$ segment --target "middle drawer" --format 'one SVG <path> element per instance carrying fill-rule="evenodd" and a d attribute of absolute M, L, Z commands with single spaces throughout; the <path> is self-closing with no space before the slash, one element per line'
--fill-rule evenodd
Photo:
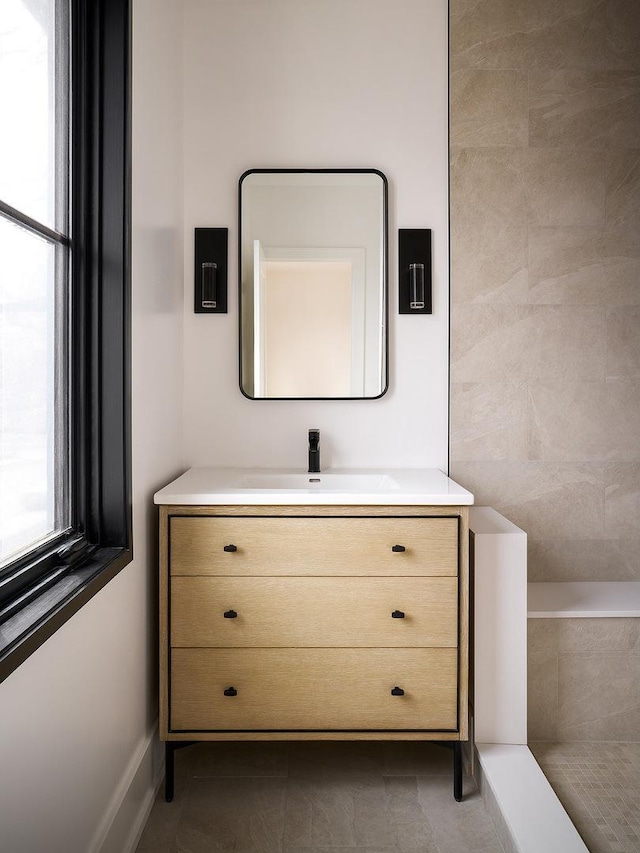
<path fill-rule="evenodd" d="M 171 646 L 179 647 L 456 647 L 458 643 L 458 607 L 457 578 L 449 577 L 406 578 L 326 577 L 289 578 L 285 577 L 173 577 L 171 581 Z"/>

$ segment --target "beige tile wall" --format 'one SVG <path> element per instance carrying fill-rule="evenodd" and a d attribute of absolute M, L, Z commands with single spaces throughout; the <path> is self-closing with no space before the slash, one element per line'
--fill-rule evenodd
<path fill-rule="evenodd" d="M 452 254 L 451 475 L 476 493 L 478 502 L 495 506 L 528 533 L 530 580 L 583 580 L 640 579 L 640 1 L 626 0 L 451 0 L 451 249 Z M 591 658 L 579 659 L 575 668 L 597 666 Z M 554 672 L 537 660 L 547 680 Z"/>
<path fill-rule="evenodd" d="M 593 618 L 589 619 L 530 619 L 528 627 L 529 652 L 528 667 L 528 713 L 529 739 L 533 741 L 638 741 L 640 728 L 640 620 L 633 618 Z"/>

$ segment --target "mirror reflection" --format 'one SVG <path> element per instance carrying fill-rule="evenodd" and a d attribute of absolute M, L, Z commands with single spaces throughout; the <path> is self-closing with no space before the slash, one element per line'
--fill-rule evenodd
<path fill-rule="evenodd" d="M 242 393 L 253 399 L 319 399 L 376 398 L 387 390 L 386 177 L 374 170 L 250 170 L 240 180 L 240 381 Z"/>

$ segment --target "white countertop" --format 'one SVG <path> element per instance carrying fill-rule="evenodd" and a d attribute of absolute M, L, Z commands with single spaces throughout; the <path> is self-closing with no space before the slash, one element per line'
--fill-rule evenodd
<path fill-rule="evenodd" d="M 257 469 L 198 467 L 190 470 L 154 494 L 154 503 L 162 505 L 240 505 L 245 504 L 266 505 L 473 505 L 473 495 L 437 469 L 329 469 L 318 474 L 308 473 L 301 469 Z"/>

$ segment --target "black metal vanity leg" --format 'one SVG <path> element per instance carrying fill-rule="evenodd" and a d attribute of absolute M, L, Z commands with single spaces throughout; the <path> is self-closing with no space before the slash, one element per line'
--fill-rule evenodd
<path fill-rule="evenodd" d="M 462 801 L 462 743 L 458 741 L 454 743 L 454 764 L 453 768 L 454 786 L 454 797 L 457 802 Z"/>
<path fill-rule="evenodd" d="M 165 741 L 165 798 L 166 802 L 171 802 L 174 797 L 175 756 L 175 752 L 179 749 L 191 746 L 197 743 L 197 741 Z"/>
<path fill-rule="evenodd" d="M 165 802 L 172 802 L 174 797 L 174 767 L 175 745 L 170 742 L 165 742 Z"/>

